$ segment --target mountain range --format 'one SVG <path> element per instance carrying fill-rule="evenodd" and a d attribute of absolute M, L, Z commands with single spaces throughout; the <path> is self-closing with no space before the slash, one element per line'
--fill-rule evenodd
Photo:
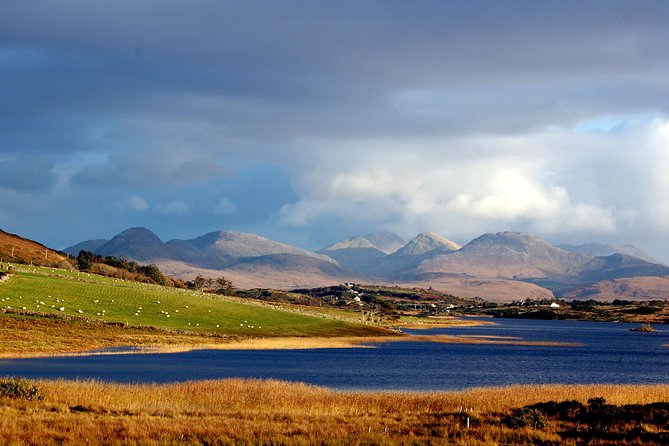
<path fill-rule="evenodd" d="M 560 296 L 579 298 L 613 299 L 618 298 L 645 299 L 665 298 L 664 289 L 669 290 L 669 269 L 633 245 L 615 246 L 597 244 L 552 246 L 536 235 L 510 231 L 483 235 L 462 246 L 439 234 L 425 231 L 407 242 L 391 232 L 379 232 L 348 238 L 315 252 L 274 241 L 257 235 L 228 231 L 212 232 L 190 240 L 172 240 L 164 242 L 149 229 L 132 227 L 109 240 L 87 240 L 64 250 L 75 256 L 81 250 L 89 250 L 105 256 L 115 256 L 157 265 L 168 274 L 187 279 L 199 274 L 215 277 L 223 275 L 240 288 L 273 288 L 286 289 L 321 286 L 345 282 L 361 282 L 403 286 L 432 287 L 461 296 L 503 301 Z"/>

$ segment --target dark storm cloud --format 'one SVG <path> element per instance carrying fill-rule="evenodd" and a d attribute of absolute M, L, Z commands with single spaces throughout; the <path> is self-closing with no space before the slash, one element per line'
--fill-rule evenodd
<path fill-rule="evenodd" d="M 28 156 L 15 159 L 9 159 L 4 161 L 0 160 L 0 189 L 10 189 L 20 192 L 38 192 L 47 190 L 56 184 L 57 179 L 52 171 L 54 164 L 47 159 L 31 157 Z"/>
<path fill-rule="evenodd" d="M 460 129 L 465 119 L 457 111 L 464 104 L 466 112 L 476 113 L 474 130 L 498 129 L 504 125 L 516 129 L 554 122 L 559 117 L 541 111 L 558 96 L 572 95 L 568 103 L 578 110 L 591 108 L 591 99 L 580 94 L 585 85 L 597 86 L 603 71 L 610 75 L 607 93 L 623 87 L 631 74 L 659 82 L 641 87 L 641 97 L 659 94 L 666 98 L 666 75 L 669 38 L 665 20 L 669 6 L 660 2 L 312 2 L 113 2 L 36 2 L 31 9 L 23 2 L 11 3 L 2 16 L 2 40 L 18 59 L 27 59 L 2 77 L 18 87 L 20 99 L 33 99 L 11 108 L 152 114 L 179 115 L 180 94 L 203 95 L 220 99 L 213 109 L 227 118 L 225 100 L 246 100 L 239 113 L 244 121 L 258 114 L 253 131 L 283 134 L 303 131 L 303 119 L 313 133 L 348 132 L 364 135 L 366 131 L 420 133 L 440 125 L 450 132 Z M 443 92 L 442 108 L 454 110 L 452 115 L 431 117 L 429 125 L 387 105 L 395 95 L 416 90 Z M 469 92 L 489 92 L 495 100 L 487 109 L 468 105 Z M 172 109 L 152 109 L 153 95 L 173 97 Z M 615 94 L 600 94 L 596 99 L 604 105 L 626 101 Z M 231 131 L 248 135 L 252 131 L 233 119 Z M 186 112 L 209 114 L 185 100 Z M 524 100 L 541 103 L 527 111 L 522 105 Z M 512 123 L 497 124 L 511 113 L 516 117 Z M 288 114 L 273 112 L 276 106 L 287 107 Z M 639 101 L 638 95 L 622 95 L 634 103 Z"/>

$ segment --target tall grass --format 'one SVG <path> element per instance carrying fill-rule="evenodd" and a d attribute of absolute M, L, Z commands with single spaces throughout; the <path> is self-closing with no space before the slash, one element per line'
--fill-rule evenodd
<path fill-rule="evenodd" d="M 600 396 L 612 403 L 621 404 L 669 401 L 669 386 L 517 386 L 431 394 L 338 392 L 307 385 L 273 381 L 232 379 L 164 385 L 126 385 L 95 382 L 41 381 L 36 383 L 46 398 L 42 401 L 20 401 L 0 398 L 0 439 L 11 444 L 323 444 L 527 444 L 534 441 L 561 443 L 557 425 L 536 429 L 511 430 L 499 423 L 501 414 L 513 408 L 542 401 L 576 399 L 584 403 L 593 396 Z M 471 418 L 471 427 L 466 429 L 464 413 Z"/>

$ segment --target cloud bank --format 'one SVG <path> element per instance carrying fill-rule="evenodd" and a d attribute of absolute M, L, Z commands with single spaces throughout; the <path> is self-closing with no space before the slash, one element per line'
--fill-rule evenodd
<path fill-rule="evenodd" d="M 463 243 L 483 232 L 511 229 L 535 232 L 555 242 L 633 242 L 669 261 L 669 46 L 669 5 L 663 1 L 512 2 L 454 1 L 385 2 L 371 1 L 306 2 L 228 1 L 98 2 L 69 0 L 54 2 L 6 1 L 0 23 L 0 227 L 61 247 L 89 238 L 108 237 L 130 226 L 147 225 L 164 238 L 195 236 L 211 230 L 230 229 L 257 233 L 316 249 L 344 237 L 379 229 L 391 229 L 406 237 L 428 229 Z"/>

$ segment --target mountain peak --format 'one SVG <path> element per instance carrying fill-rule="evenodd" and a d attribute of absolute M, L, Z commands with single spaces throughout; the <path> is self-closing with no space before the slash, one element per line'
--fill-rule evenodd
<path fill-rule="evenodd" d="M 539 237 L 535 235 L 523 232 L 508 231 L 483 234 L 463 247 L 463 250 L 468 250 L 479 249 L 482 247 L 489 249 L 502 247 L 508 250 L 520 253 L 527 253 L 538 247 L 544 248 L 549 247 L 554 248 L 544 241 Z"/>
<path fill-rule="evenodd" d="M 375 247 L 388 254 L 390 254 L 401 248 L 406 242 L 401 237 L 394 233 L 386 231 L 377 231 L 366 235 L 363 237 Z"/>
<path fill-rule="evenodd" d="M 188 241 L 191 245 L 203 250 L 209 255 L 230 257 L 234 258 L 255 257 L 273 254 L 290 254 L 309 257 L 320 258 L 323 260 L 332 260 L 307 250 L 278 242 L 262 236 L 254 234 L 231 231 L 215 231 Z"/>
<path fill-rule="evenodd" d="M 397 251 L 395 255 L 402 256 L 421 255 L 435 250 L 452 251 L 456 251 L 461 248 L 461 246 L 445 237 L 439 234 L 432 232 L 423 232 L 415 237 L 404 246 Z"/>
<path fill-rule="evenodd" d="M 322 249 L 320 252 L 329 252 L 347 249 L 376 249 L 386 254 L 390 254 L 396 251 L 405 244 L 404 240 L 395 233 L 384 231 L 368 233 L 364 236 L 354 236 L 337 242 Z"/>
<path fill-rule="evenodd" d="M 151 239 L 160 241 L 159 237 L 154 233 L 150 230 L 144 227 L 134 227 L 125 230 L 120 233 L 112 239 L 129 238 L 133 237 Z"/>
<path fill-rule="evenodd" d="M 134 227 L 126 230 L 115 236 L 108 242 L 99 247 L 98 253 L 107 256 L 114 256 L 125 257 L 134 260 L 146 260 L 155 258 L 159 258 L 165 255 L 165 248 L 164 244 L 157 235 L 148 229 L 141 227 Z"/>
<path fill-rule="evenodd" d="M 351 237 L 340 241 L 328 246 L 320 251 L 324 252 L 344 249 L 361 248 L 376 248 L 376 246 L 366 238 L 361 236 L 357 236 L 355 237 Z"/>

